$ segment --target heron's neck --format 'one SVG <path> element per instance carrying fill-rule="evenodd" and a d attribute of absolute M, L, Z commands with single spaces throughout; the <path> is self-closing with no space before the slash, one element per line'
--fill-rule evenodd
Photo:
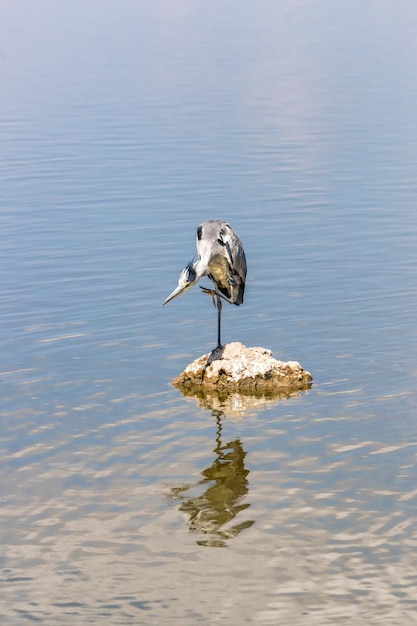
<path fill-rule="evenodd" d="M 199 280 L 204 276 L 208 275 L 208 270 L 207 265 L 202 259 L 198 259 L 193 265 L 193 268 L 195 272 L 196 278 L 195 283 Z"/>

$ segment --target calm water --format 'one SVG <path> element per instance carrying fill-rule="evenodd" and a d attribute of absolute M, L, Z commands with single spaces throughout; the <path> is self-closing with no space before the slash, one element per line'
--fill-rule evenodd
<path fill-rule="evenodd" d="M 417 621 L 417 213 L 417 6 L 412 0 L 243 2 L 43 1 L 4 0 L 0 28 L 0 190 L 1 590 L 1 623 L 148 625 L 242 624 L 279 625 L 408 625 Z M 195 226 L 209 217 L 230 220 L 246 246 L 249 270 L 245 305 L 224 308 L 223 340 L 269 347 L 277 358 L 299 360 L 315 377 L 312 390 L 289 398 L 183 397 L 169 382 L 193 359 L 215 346 L 216 312 L 197 289 L 163 308 L 159 305 L 174 288 L 180 270 L 195 253 Z"/>

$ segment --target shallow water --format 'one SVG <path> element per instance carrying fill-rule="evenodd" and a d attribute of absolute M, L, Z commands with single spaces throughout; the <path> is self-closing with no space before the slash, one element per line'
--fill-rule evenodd
<path fill-rule="evenodd" d="M 6 624 L 179 624 L 405 624 L 415 623 L 417 596 L 416 454 L 417 450 L 416 393 L 417 218 L 416 8 L 412 2 L 351 2 L 344 7 L 325 1 L 248 4 L 144 2 L 100 3 L 43 3 L 43 11 L 23 2 L 7 2 L 1 24 L 0 181 L 0 303 L 1 455 L 0 494 L 2 538 L 0 615 Z M 249 268 L 244 306 L 224 308 L 223 340 L 269 347 L 278 359 L 299 361 L 315 377 L 311 390 L 289 397 L 185 397 L 169 383 L 190 361 L 213 347 L 216 339 L 216 312 L 197 288 L 163 308 L 159 306 L 175 286 L 180 270 L 195 253 L 195 226 L 209 217 L 229 220 L 244 242 Z"/>

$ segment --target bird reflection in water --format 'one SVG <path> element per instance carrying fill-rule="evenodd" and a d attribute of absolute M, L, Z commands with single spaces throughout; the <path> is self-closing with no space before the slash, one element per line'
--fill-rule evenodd
<path fill-rule="evenodd" d="M 210 467 L 201 472 L 203 478 L 193 485 L 189 485 L 171 489 L 170 499 L 181 502 L 179 510 L 187 514 L 189 518 L 189 528 L 191 532 L 204 534 L 204 538 L 198 540 L 196 544 L 213 547 L 223 547 L 227 546 L 227 541 L 235 537 L 242 531 L 252 526 L 255 522 L 251 520 L 243 521 L 237 524 L 231 524 L 238 514 L 248 508 L 250 504 L 242 500 L 248 492 L 248 478 L 249 470 L 245 469 L 244 461 L 246 454 L 239 439 L 222 445 L 221 436 L 222 428 L 220 411 L 213 411 L 218 425 L 215 450 L 216 457 Z M 186 493 L 200 487 L 206 488 L 201 495 L 190 496 Z"/>

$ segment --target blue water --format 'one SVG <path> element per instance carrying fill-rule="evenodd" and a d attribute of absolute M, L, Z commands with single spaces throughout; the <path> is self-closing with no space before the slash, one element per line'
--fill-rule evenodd
<path fill-rule="evenodd" d="M 307 624 L 410 624 L 416 611 L 416 393 L 417 218 L 416 8 L 413 2 L 271 2 L 251 3 L 95 2 L 33 3 L 5 1 L 0 26 L 0 341 L 0 393 L 1 618 L 5 623 L 80 624 Z M 314 375 L 313 388 L 290 398 L 184 397 L 169 382 L 194 358 L 212 349 L 216 340 L 216 311 L 197 288 L 162 308 L 183 267 L 195 254 L 196 225 L 211 217 L 230 221 L 244 243 L 249 268 L 244 306 L 223 308 L 223 340 L 268 347 L 279 360 L 297 360 Z"/>

